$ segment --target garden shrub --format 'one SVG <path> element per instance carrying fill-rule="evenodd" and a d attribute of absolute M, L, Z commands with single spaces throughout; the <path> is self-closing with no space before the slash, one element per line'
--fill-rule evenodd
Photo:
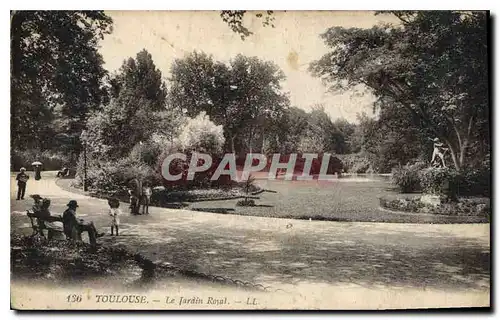
<path fill-rule="evenodd" d="M 42 151 L 35 149 L 28 149 L 30 150 L 18 151 L 11 151 L 11 171 L 18 171 L 21 167 L 25 167 L 28 170 L 32 170 L 31 162 L 38 161 L 42 162 L 42 170 L 49 171 L 59 170 L 66 165 L 67 167 L 71 166 L 71 159 L 69 155 L 59 152 L 48 150 Z"/>
<path fill-rule="evenodd" d="M 485 161 L 481 166 L 477 167 L 470 168 L 465 168 L 462 172 L 459 178 L 459 182 L 458 191 L 460 195 L 467 196 L 482 196 L 491 197 L 491 167 L 489 161 Z"/>
<path fill-rule="evenodd" d="M 431 167 L 422 170 L 419 172 L 420 184 L 423 192 L 429 194 L 433 194 L 437 195 L 442 196 L 449 200 L 456 200 L 458 193 L 458 187 L 460 178 L 460 174 L 454 169 L 450 168 L 437 168 Z"/>
<path fill-rule="evenodd" d="M 199 152 L 212 153 L 219 153 L 224 145 L 225 141 L 222 125 L 217 125 L 209 119 L 209 117 L 205 112 L 201 112 L 199 115 L 193 118 L 189 118 L 176 139 L 179 141 L 180 145 L 183 150 L 194 150 Z"/>
<path fill-rule="evenodd" d="M 212 187 L 221 188 L 232 186 L 233 183 L 228 176 L 221 176 L 217 181 L 212 181 L 211 178 L 222 158 L 220 154 L 225 141 L 222 126 L 216 124 L 211 121 L 204 111 L 196 117 L 188 119 L 177 137 L 170 139 L 158 134 L 152 136 L 152 142 L 160 146 L 160 155 L 157 162 L 157 167 L 160 171 L 164 160 L 168 155 L 176 153 L 181 153 L 186 155 L 186 160 L 174 159 L 170 164 L 170 172 L 173 176 L 182 172 L 182 178 L 176 181 L 163 180 L 163 186 L 169 189 L 181 189 L 208 188 Z M 206 153 L 212 155 L 212 164 L 210 168 L 202 172 L 197 172 L 192 180 L 187 180 L 189 166 L 193 152 Z"/>
<path fill-rule="evenodd" d="M 252 199 L 242 199 L 244 200 L 239 200 L 236 205 L 239 206 L 254 206 L 256 205 L 254 200 Z"/>
<path fill-rule="evenodd" d="M 411 165 L 407 165 L 400 167 L 394 168 L 392 171 L 392 182 L 397 185 L 401 192 L 405 193 L 409 193 L 414 192 L 421 190 L 421 183 L 419 173 L 426 165 L 423 163 L 418 162 Z"/>
<path fill-rule="evenodd" d="M 374 172 L 373 168 L 369 159 L 364 153 L 358 153 L 354 154 L 335 155 L 342 161 L 344 172 L 355 173 L 369 173 Z"/>
<path fill-rule="evenodd" d="M 489 218 L 491 211 L 490 202 L 486 199 L 477 198 L 475 199 L 461 198 L 456 202 L 442 203 L 438 205 L 432 205 L 422 202 L 418 196 L 414 198 L 402 198 L 396 199 L 380 198 L 380 204 L 381 206 L 388 209 L 414 213 L 425 213 L 447 215 L 470 216 L 481 216 Z"/>
<path fill-rule="evenodd" d="M 158 158 L 162 151 L 159 145 L 153 142 L 147 142 L 143 143 L 139 143 L 134 146 L 131 151 L 129 157 L 133 160 L 137 162 L 146 164 L 152 167 L 156 165 Z"/>
<path fill-rule="evenodd" d="M 129 157 L 113 161 L 109 161 L 93 159 L 88 159 L 87 164 L 87 184 L 89 189 L 103 193 L 112 194 L 119 192 L 128 186 L 129 181 L 135 178 L 154 184 L 161 181 L 156 171 L 146 164 L 137 161 Z M 83 157 L 81 157 L 78 166 L 78 170 L 76 180 L 78 185 L 83 185 L 83 179 L 84 175 L 83 170 Z"/>

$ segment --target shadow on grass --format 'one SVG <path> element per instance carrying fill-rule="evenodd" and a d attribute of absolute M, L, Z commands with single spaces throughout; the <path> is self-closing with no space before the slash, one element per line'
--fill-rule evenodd
<path fill-rule="evenodd" d="M 401 231 L 382 232 L 366 230 L 358 235 L 353 228 L 345 227 L 333 229 L 331 234 L 324 232 L 294 233 L 294 226 L 284 233 L 247 232 L 237 228 L 225 228 L 216 232 L 188 232 L 180 230 L 168 234 L 176 240 L 165 243 L 154 243 L 155 252 L 163 252 L 163 258 L 196 270 L 262 284 L 269 282 L 295 284 L 300 282 L 338 284 L 350 283 L 370 288 L 376 286 L 398 286 L 418 288 L 453 289 L 489 289 L 490 273 L 490 253 L 489 248 L 474 241 L 436 233 L 417 234 L 413 232 Z M 140 246 L 145 247 L 144 239 Z"/>

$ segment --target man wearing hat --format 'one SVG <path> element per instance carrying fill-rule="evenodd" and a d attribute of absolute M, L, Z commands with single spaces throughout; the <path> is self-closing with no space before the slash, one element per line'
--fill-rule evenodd
<path fill-rule="evenodd" d="M 59 222 L 63 219 L 59 216 L 52 216 L 49 210 L 51 204 L 51 200 L 47 198 L 43 198 L 41 201 L 41 205 L 40 210 L 35 214 L 38 218 L 38 223 L 42 230 L 44 229 L 48 229 L 48 240 L 51 240 L 53 238 L 55 230 L 60 230 L 60 225 L 55 224 L 55 222 Z"/>
<path fill-rule="evenodd" d="M 65 210 L 63 214 L 63 225 L 65 234 L 68 239 L 79 240 L 81 233 L 87 231 L 89 236 L 89 240 L 90 244 L 95 245 L 96 243 L 96 238 L 104 235 L 104 233 L 99 234 L 93 222 L 86 222 L 82 219 L 77 219 L 76 214 L 76 210 L 79 206 L 76 200 L 70 200 L 67 205 L 68 209 Z"/>
<path fill-rule="evenodd" d="M 42 204 L 42 200 L 43 198 L 38 194 L 30 195 L 30 196 L 34 201 L 34 205 L 33 203 L 32 209 L 35 214 L 39 212 L 41 209 Z"/>
<path fill-rule="evenodd" d="M 29 178 L 29 174 L 28 176 L 25 172 L 27 170 L 23 167 L 21 168 L 20 169 L 20 173 L 16 175 L 17 186 L 18 184 L 17 200 L 24 199 L 24 197 L 26 189 L 26 185 Z"/>

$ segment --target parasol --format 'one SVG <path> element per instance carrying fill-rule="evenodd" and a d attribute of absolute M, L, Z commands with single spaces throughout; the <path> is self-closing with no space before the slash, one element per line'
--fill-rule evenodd
<path fill-rule="evenodd" d="M 32 166 L 40 166 L 43 164 L 41 162 L 37 161 L 36 161 L 32 163 Z"/>

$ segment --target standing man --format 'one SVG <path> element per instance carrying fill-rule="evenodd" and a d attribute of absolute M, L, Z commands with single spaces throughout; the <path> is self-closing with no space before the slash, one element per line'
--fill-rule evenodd
<path fill-rule="evenodd" d="M 18 186 L 17 199 L 17 200 L 24 199 L 24 197 L 26 189 L 26 185 L 29 178 L 29 174 L 28 176 L 25 172 L 27 170 L 23 167 L 22 167 L 19 174 L 17 174 L 16 178 Z"/>

